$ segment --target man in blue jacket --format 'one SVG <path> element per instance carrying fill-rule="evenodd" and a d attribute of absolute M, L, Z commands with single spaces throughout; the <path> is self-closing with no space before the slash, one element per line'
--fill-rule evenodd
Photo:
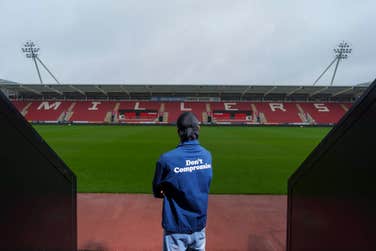
<path fill-rule="evenodd" d="M 205 250 L 205 231 L 207 216 L 208 196 L 212 175 L 212 160 L 210 152 L 200 145 L 198 140 L 199 132 L 199 122 L 192 112 L 187 112 L 180 115 L 177 121 L 178 134 L 180 138 L 180 143 L 175 149 L 163 154 L 157 162 L 153 183 L 153 192 L 155 197 L 163 199 L 162 226 L 164 230 L 163 250 Z"/>

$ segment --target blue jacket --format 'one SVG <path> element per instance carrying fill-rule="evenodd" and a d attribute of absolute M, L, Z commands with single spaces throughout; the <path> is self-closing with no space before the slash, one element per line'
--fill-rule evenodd
<path fill-rule="evenodd" d="M 202 230 L 206 225 L 207 214 L 208 196 L 212 175 L 212 160 L 210 152 L 201 146 L 197 140 L 192 140 L 180 144 L 174 149 L 162 155 L 157 163 L 153 183 L 153 192 L 155 197 L 163 198 L 162 226 L 166 231 L 176 233 L 192 233 Z M 160 193 L 163 191 L 164 196 Z"/>

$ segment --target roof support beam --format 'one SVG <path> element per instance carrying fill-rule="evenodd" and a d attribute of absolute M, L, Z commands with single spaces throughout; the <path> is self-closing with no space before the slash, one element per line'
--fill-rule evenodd
<path fill-rule="evenodd" d="M 302 87 L 304 86 L 301 86 L 297 88 L 292 90 L 291 92 L 287 93 L 286 97 L 287 95 L 287 97 L 290 96 L 296 92 L 304 88 Z"/>
<path fill-rule="evenodd" d="M 250 88 L 251 90 L 252 86 L 251 85 L 247 87 L 242 93 L 240 97 L 241 99 L 249 90 Z"/>
<path fill-rule="evenodd" d="M 20 87 L 26 90 L 34 93 L 38 95 L 42 95 L 42 93 L 29 87 L 25 86 L 21 84 Z"/>
<path fill-rule="evenodd" d="M 60 91 L 56 89 L 51 86 L 45 85 L 45 87 L 61 95 L 63 95 L 63 92 Z"/>
<path fill-rule="evenodd" d="M 333 94 L 332 97 L 338 96 L 339 95 L 345 93 L 354 89 L 354 87 L 349 87 L 351 88 L 347 88 L 338 92 Z"/>
<path fill-rule="evenodd" d="M 322 88 L 310 94 L 309 97 L 311 97 L 324 91 L 328 89 L 330 87 L 326 87 Z"/>
<path fill-rule="evenodd" d="M 124 85 L 121 85 L 119 86 L 122 91 L 128 95 L 129 98 L 130 96 L 130 94 L 128 90 L 124 88 Z"/>
<path fill-rule="evenodd" d="M 151 98 L 152 96 L 152 92 L 151 88 L 153 88 L 149 85 L 147 85 L 146 88 L 147 88 L 150 95 Z"/>
<path fill-rule="evenodd" d="M 106 92 L 101 88 L 99 87 L 101 86 L 95 85 L 97 86 L 93 86 L 102 93 L 107 96 L 108 95 L 107 92 Z"/>
<path fill-rule="evenodd" d="M 70 87 L 84 96 L 86 96 L 86 93 L 80 89 L 72 85 L 69 85 Z"/>
<path fill-rule="evenodd" d="M 276 86 L 273 87 L 269 90 L 266 92 L 265 91 L 264 97 L 268 95 L 274 90 L 278 87 Z"/>

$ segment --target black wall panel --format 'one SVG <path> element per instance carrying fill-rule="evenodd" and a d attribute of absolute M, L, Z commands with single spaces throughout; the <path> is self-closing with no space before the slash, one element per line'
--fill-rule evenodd
<path fill-rule="evenodd" d="M 376 250 L 376 125 L 376 80 L 352 108 L 330 132 L 290 178 L 288 184 L 288 225 L 287 250 L 291 251 L 306 250 L 329 250 L 333 251 L 356 250 Z"/>
<path fill-rule="evenodd" d="M 76 202 L 76 177 L 62 161 L 25 120 L 0 91 L 0 171 L 1 175 L 0 190 L 0 250 L 54 250 L 69 251 L 77 249 Z"/>

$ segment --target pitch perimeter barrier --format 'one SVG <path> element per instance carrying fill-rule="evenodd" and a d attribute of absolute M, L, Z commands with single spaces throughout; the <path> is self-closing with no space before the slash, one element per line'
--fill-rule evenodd
<path fill-rule="evenodd" d="M 376 150 L 376 79 L 369 88 L 350 110 L 322 141 L 290 178 L 288 182 L 288 218 L 287 251 L 310 250 L 329 250 L 333 251 L 358 250 L 366 251 L 376 250 L 375 238 L 376 234 Z"/>
<path fill-rule="evenodd" d="M 63 251 L 70 251 L 77 250 L 76 198 L 76 178 L 74 174 L 45 142 L 0 91 L 0 124 L 1 144 L 0 159 L 1 175 L 0 190 L 1 194 L 0 219 L 0 250 Z"/>

